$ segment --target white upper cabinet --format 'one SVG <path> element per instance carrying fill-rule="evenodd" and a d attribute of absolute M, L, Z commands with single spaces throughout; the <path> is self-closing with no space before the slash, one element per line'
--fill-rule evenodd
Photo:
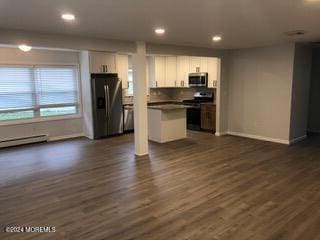
<path fill-rule="evenodd" d="M 165 87 L 177 87 L 177 57 L 175 56 L 169 56 L 165 57 Z"/>
<path fill-rule="evenodd" d="M 201 72 L 201 57 L 195 57 L 193 56 L 189 58 L 189 72 L 192 73 Z"/>
<path fill-rule="evenodd" d="M 189 64 L 189 69 L 190 73 L 204 72 L 208 72 L 208 57 L 195 57 L 193 56 L 188 58 L 190 59 Z"/>
<path fill-rule="evenodd" d="M 187 56 L 178 56 L 177 59 L 177 86 L 180 87 L 188 87 L 189 66 L 189 57 Z"/>
<path fill-rule="evenodd" d="M 148 57 L 149 79 L 149 86 L 153 88 L 158 87 L 164 87 L 166 86 L 165 82 L 166 68 L 166 58 L 161 56 L 150 56 L 152 57 Z"/>
<path fill-rule="evenodd" d="M 116 57 L 116 67 L 119 79 L 122 81 L 122 87 L 123 89 L 127 89 L 128 87 L 128 75 L 129 63 L 129 59 L 128 55 L 123 55 L 117 54 Z"/>
<path fill-rule="evenodd" d="M 90 72 L 93 73 L 115 73 L 117 72 L 116 65 L 116 58 L 115 54 L 112 54 L 104 52 L 90 51 Z"/>
<path fill-rule="evenodd" d="M 208 72 L 208 57 L 201 57 L 200 60 L 200 72 Z"/>
<path fill-rule="evenodd" d="M 208 58 L 208 88 L 216 88 L 217 86 L 217 82 L 219 77 L 220 67 L 220 60 L 217 58 Z"/>
<path fill-rule="evenodd" d="M 206 57 L 184 56 L 148 56 L 149 86 L 153 88 L 160 87 L 188 87 L 188 81 L 189 73 L 204 72 L 208 72 L 208 88 L 216 88 L 220 73 L 220 60 L 217 58 Z"/>

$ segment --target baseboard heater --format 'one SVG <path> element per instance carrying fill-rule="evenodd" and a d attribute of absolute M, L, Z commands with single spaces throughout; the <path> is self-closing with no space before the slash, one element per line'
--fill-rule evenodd
<path fill-rule="evenodd" d="M 45 142 L 49 140 L 48 135 L 37 135 L 33 136 L 30 136 L 26 137 L 16 138 L 10 139 L 0 140 L 0 148 L 8 147 L 13 146 L 28 144 L 32 143 Z"/>

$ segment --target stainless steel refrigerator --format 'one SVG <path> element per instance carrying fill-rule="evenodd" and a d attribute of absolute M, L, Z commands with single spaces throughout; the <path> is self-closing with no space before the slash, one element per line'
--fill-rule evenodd
<path fill-rule="evenodd" d="M 117 74 L 106 73 L 108 74 L 91 74 L 91 83 L 93 103 L 93 112 L 94 134 L 94 139 L 97 139 L 109 136 L 123 134 L 123 118 L 122 95 L 122 85 L 120 80 Z"/>

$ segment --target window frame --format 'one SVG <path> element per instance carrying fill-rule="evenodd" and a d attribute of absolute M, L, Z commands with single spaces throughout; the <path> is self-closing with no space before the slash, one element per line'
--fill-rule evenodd
<path fill-rule="evenodd" d="M 33 110 L 34 114 L 33 118 L 18 119 L 12 120 L 4 120 L 0 121 L 0 126 L 4 126 L 24 124 L 35 123 L 40 122 L 55 121 L 73 119 L 78 119 L 82 118 L 83 113 L 82 108 L 82 100 L 80 66 L 80 64 L 64 64 L 66 65 L 58 64 L 0 64 L 0 67 L 14 67 L 18 68 L 20 67 L 33 68 L 33 70 L 38 67 L 59 68 L 59 67 L 64 68 L 70 67 L 75 68 L 77 89 L 77 104 L 62 104 L 50 105 L 50 108 L 61 107 L 76 106 L 77 114 L 71 114 L 51 116 L 40 116 L 40 109 L 45 108 L 45 105 L 41 106 L 41 108 L 39 106 L 32 108 L 28 108 L 14 109 L 5 111 L 1 111 L 2 113 L 9 112 L 19 112 L 24 111 Z M 33 75 L 33 82 L 35 79 Z M 33 73 L 34 76 L 34 70 Z"/>
<path fill-rule="evenodd" d="M 132 68 L 128 68 L 128 73 L 127 71 L 128 77 L 128 81 L 127 79 L 128 84 L 128 88 L 126 90 L 126 97 L 132 97 L 133 96 L 133 92 L 131 93 L 129 93 L 129 86 L 130 82 L 131 82 L 133 86 L 133 69 Z M 132 81 L 129 81 L 129 73 L 131 70 L 132 77 Z"/>
<path fill-rule="evenodd" d="M 128 86 L 129 86 L 129 82 L 131 82 L 133 86 L 134 89 L 133 73 L 133 68 L 128 68 L 128 78 L 127 83 L 128 81 Z M 148 67 L 147 70 L 147 77 L 146 75 L 147 79 L 146 77 L 147 89 L 147 97 L 150 96 L 150 91 L 148 77 Z M 125 97 L 129 97 L 127 98 L 133 97 L 133 92 L 131 93 L 129 93 L 129 87 L 127 88 L 125 90 Z M 132 81 L 129 81 L 129 73 L 130 69 L 132 72 Z"/>

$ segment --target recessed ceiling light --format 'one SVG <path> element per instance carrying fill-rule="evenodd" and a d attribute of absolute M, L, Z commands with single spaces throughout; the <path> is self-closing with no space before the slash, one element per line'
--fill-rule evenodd
<path fill-rule="evenodd" d="M 165 34 L 166 30 L 163 28 L 157 28 L 156 27 L 155 32 L 157 35 L 161 35 Z"/>
<path fill-rule="evenodd" d="M 73 14 L 67 13 L 66 14 L 62 14 L 61 18 L 67 21 L 71 21 L 75 20 L 75 16 Z"/>
<path fill-rule="evenodd" d="M 215 42 L 218 42 L 222 40 L 222 37 L 220 35 L 217 35 L 213 36 L 212 40 Z"/>
<path fill-rule="evenodd" d="M 25 52 L 27 52 L 31 50 L 32 48 L 33 47 L 23 44 L 21 45 L 19 45 L 19 49 Z"/>

